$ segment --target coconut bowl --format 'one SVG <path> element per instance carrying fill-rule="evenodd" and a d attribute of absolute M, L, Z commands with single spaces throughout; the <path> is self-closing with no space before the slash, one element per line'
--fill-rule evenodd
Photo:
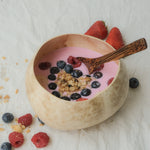
<path fill-rule="evenodd" d="M 118 111 L 124 103 L 128 93 L 129 81 L 126 69 L 124 63 L 120 60 L 115 61 L 118 66 L 118 71 L 114 79 L 110 85 L 105 89 L 101 92 L 97 93 L 94 97 L 88 100 L 76 102 L 68 101 L 63 100 L 53 95 L 44 88 L 47 83 L 47 79 L 41 76 L 35 75 L 35 67 L 41 58 L 55 50 L 60 48 L 67 47 L 77 47 L 86 48 L 91 50 L 96 51 L 104 55 L 115 50 L 115 49 L 104 41 L 90 36 L 77 34 L 66 34 L 64 35 L 58 36 L 49 40 L 40 48 L 35 56 L 30 63 L 27 69 L 26 76 L 26 90 L 28 98 L 33 109 L 40 119 L 47 125 L 53 128 L 64 130 L 73 130 L 85 128 L 98 124 L 102 122 L 110 117 Z"/>

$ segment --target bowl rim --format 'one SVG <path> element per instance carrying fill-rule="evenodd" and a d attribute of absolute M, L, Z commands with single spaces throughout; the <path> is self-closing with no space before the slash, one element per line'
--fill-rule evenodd
<path fill-rule="evenodd" d="M 33 73 L 34 75 L 36 80 L 42 88 L 44 90 L 49 94 L 56 99 L 60 100 L 59 101 L 61 100 L 61 102 L 70 103 L 72 102 L 73 103 L 77 102 L 75 101 L 76 102 L 72 101 L 67 101 L 55 96 L 49 92 L 49 91 L 44 88 L 38 80 L 36 75 L 35 74 L 35 69 L 34 71 L 35 65 L 35 61 L 38 54 L 41 48 L 49 42 L 49 41 L 54 40 L 58 38 L 60 38 L 64 36 L 81 36 L 90 38 L 95 40 L 100 41 L 108 46 L 114 51 L 115 51 L 117 50 L 110 45 L 110 44 L 105 41 L 89 35 L 79 34 L 70 33 L 70 34 L 68 33 L 66 34 L 58 35 L 52 38 L 51 38 L 42 44 L 36 53 L 33 59 L 33 67 L 32 65 Z M 115 81 L 118 76 L 118 75 L 120 71 L 120 66 L 121 60 L 116 60 L 117 63 L 118 61 L 118 69 L 116 75 L 115 75 L 113 80 L 105 89 L 101 91 L 96 93 L 93 97 L 87 100 L 81 101 L 77 101 L 79 103 L 84 103 L 88 101 L 91 101 L 96 98 L 96 97 L 104 92 L 110 88 Z"/>

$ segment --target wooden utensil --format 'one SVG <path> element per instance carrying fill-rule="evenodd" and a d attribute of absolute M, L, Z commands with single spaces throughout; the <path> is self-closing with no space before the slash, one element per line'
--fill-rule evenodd
<path fill-rule="evenodd" d="M 90 74 L 92 74 L 96 69 L 100 67 L 100 65 L 110 61 L 116 60 L 133 54 L 141 51 L 146 49 L 147 48 L 147 44 L 145 39 L 143 38 L 140 39 L 135 41 L 134 42 L 127 45 L 123 47 L 116 51 L 112 52 L 100 57 L 96 58 L 91 58 L 77 57 L 77 59 L 83 62 L 87 67 Z"/>

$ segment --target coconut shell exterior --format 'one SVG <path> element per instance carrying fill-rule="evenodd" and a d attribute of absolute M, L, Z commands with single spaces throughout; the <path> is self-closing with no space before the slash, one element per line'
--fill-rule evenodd
<path fill-rule="evenodd" d="M 111 116 L 120 109 L 122 105 L 123 105 L 128 93 L 129 81 L 125 65 L 122 61 L 115 61 L 118 65 L 118 71 L 113 81 L 105 90 L 101 92 L 96 95 L 91 99 L 83 101 L 76 102 L 70 101 L 66 101 L 56 97 L 47 91 L 44 87 L 47 86 L 47 78 L 40 76 L 35 76 L 35 66 L 39 61 L 43 57 L 52 51 L 59 48 L 68 47 L 80 47 L 87 48 L 99 52 L 103 55 L 115 50 L 115 49 L 105 42 L 96 38 L 90 36 L 77 34 L 65 34 L 67 35 L 62 35 L 54 38 L 46 42 L 39 50 L 29 65 L 26 74 L 26 91 L 30 102 L 33 109 L 42 121 L 46 123 L 50 127 L 62 130 L 73 130 L 85 128 L 90 127 L 99 123 L 105 120 Z"/>

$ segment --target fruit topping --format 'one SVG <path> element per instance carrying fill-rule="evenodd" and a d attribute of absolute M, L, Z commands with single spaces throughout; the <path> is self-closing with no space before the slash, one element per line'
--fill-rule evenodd
<path fill-rule="evenodd" d="M 105 39 L 108 33 L 107 28 L 105 25 L 105 22 L 103 21 L 96 21 L 87 31 L 85 34 L 86 35 L 88 35 L 96 37 L 100 39 Z"/>
<path fill-rule="evenodd" d="M 91 90 L 87 88 L 83 88 L 85 89 L 82 89 L 81 94 L 83 96 L 89 96 L 91 94 Z"/>
<path fill-rule="evenodd" d="M 80 67 L 82 62 L 77 59 L 76 57 L 70 56 L 69 56 L 67 60 L 67 62 L 73 66 L 73 68 L 75 68 Z"/>
<path fill-rule="evenodd" d="M 115 77 L 113 77 L 109 79 L 107 83 L 107 85 L 110 85 L 114 78 Z"/>
<path fill-rule="evenodd" d="M 52 74 L 56 74 L 60 72 L 58 71 L 60 71 L 58 67 L 52 67 L 50 70 L 51 75 Z"/>
<path fill-rule="evenodd" d="M 75 101 L 80 101 L 89 100 L 87 98 L 80 98 Z"/>
<path fill-rule="evenodd" d="M 4 142 L 1 146 L 1 150 L 11 150 L 12 148 L 11 144 L 8 142 Z"/>
<path fill-rule="evenodd" d="M 107 44 L 108 43 L 117 50 L 124 46 L 124 44 L 122 36 L 120 31 L 117 27 L 113 27 L 115 28 L 112 28 L 106 40 Z"/>
<path fill-rule="evenodd" d="M 65 61 L 61 60 L 59 61 L 57 61 L 57 66 L 58 68 L 63 69 L 65 67 L 66 63 Z"/>
<path fill-rule="evenodd" d="M 68 64 L 67 64 L 64 69 L 66 73 L 70 73 L 74 70 L 73 69 L 72 65 Z"/>
<path fill-rule="evenodd" d="M 94 77 L 97 79 L 101 78 L 103 75 L 101 72 L 96 72 L 93 74 L 93 78 Z"/>
<path fill-rule="evenodd" d="M 139 86 L 139 82 L 138 79 L 137 79 L 133 77 L 131 78 L 130 78 L 129 82 L 129 86 L 132 88 L 137 88 Z"/>
<path fill-rule="evenodd" d="M 92 88 L 99 88 L 101 84 L 97 81 L 93 81 L 91 85 Z"/>
<path fill-rule="evenodd" d="M 20 147 L 23 143 L 24 141 L 24 137 L 22 133 L 17 132 L 13 132 L 9 134 L 9 140 L 12 146 L 16 148 Z"/>
<path fill-rule="evenodd" d="M 18 118 L 18 123 L 20 123 L 20 124 L 25 126 L 26 127 L 31 125 L 32 123 L 32 116 L 29 112 L 28 114 L 22 116 Z"/>
<path fill-rule="evenodd" d="M 51 93 L 57 97 L 60 97 L 60 93 L 57 91 L 54 91 Z"/>
<path fill-rule="evenodd" d="M 40 133 L 35 134 L 32 138 L 31 140 L 36 147 L 38 148 L 42 148 L 47 146 L 49 142 L 49 137 L 46 133 L 42 132 L 38 132 Z"/>
<path fill-rule="evenodd" d="M 81 71 L 77 69 L 73 70 L 73 72 L 71 74 L 73 77 L 78 78 L 83 75 L 82 71 Z"/>
<path fill-rule="evenodd" d="M 74 100 L 81 98 L 81 95 L 78 93 L 74 93 L 72 94 L 71 94 L 70 98 Z"/>
<path fill-rule="evenodd" d="M 66 96 L 64 96 L 60 98 L 68 101 L 70 101 L 70 98 Z"/>
<path fill-rule="evenodd" d="M 39 68 L 42 70 L 46 70 L 50 68 L 51 67 L 51 63 L 47 62 L 42 62 L 39 64 Z"/>
<path fill-rule="evenodd" d="M 43 126 L 45 124 L 38 116 L 38 120 Z"/>
<path fill-rule="evenodd" d="M 98 68 L 97 67 L 95 71 L 99 71 L 103 69 L 104 68 L 104 64 L 101 64 Z"/>
<path fill-rule="evenodd" d="M 55 74 L 50 74 L 48 77 L 49 80 L 56 80 L 56 78 Z"/>
<path fill-rule="evenodd" d="M 14 119 L 14 118 L 13 114 L 9 113 L 4 113 L 2 117 L 2 119 L 5 123 L 9 123 L 13 121 Z"/>
<path fill-rule="evenodd" d="M 53 83 L 51 83 L 48 85 L 49 89 L 54 90 L 57 88 L 57 84 L 52 82 Z"/>

